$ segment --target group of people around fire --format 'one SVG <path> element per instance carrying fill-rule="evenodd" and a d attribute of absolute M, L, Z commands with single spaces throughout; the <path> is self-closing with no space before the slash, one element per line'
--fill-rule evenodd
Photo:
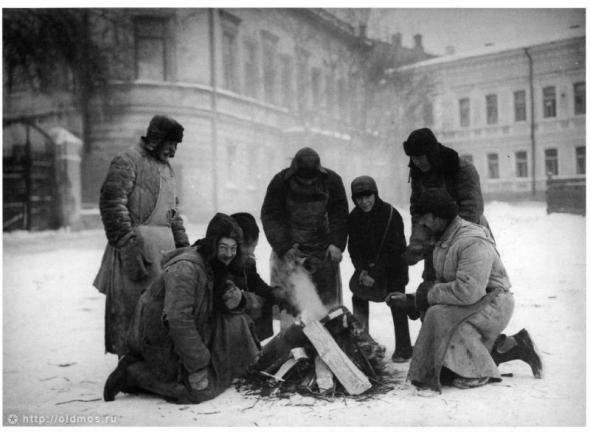
<path fill-rule="evenodd" d="M 254 253 L 261 230 L 251 213 L 215 214 L 209 222 L 204 237 L 191 244 L 178 209 L 174 172 L 169 162 L 183 138 L 184 127 L 168 116 L 155 115 L 138 143 L 113 158 L 100 193 L 99 207 L 108 242 L 94 285 L 105 296 L 105 350 L 118 356 L 118 365 L 105 381 L 104 401 L 114 401 L 116 394 L 149 392 L 178 403 L 198 403 L 215 397 L 229 387 L 234 379 L 244 376 L 258 362 L 263 348 L 260 342 L 273 336 L 273 317 L 280 311 L 282 329 L 301 312 L 284 276 L 295 266 L 301 266 L 310 277 L 323 304 L 328 308 L 343 305 L 343 292 L 339 265 L 347 245 L 354 271 L 349 283 L 354 314 L 365 337 L 384 351 L 369 335 L 369 303 L 384 303 L 391 309 L 395 346 L 391 359 L 395 363 L 410 362 L 407 380 L 417 387 L 440 391 L 442 384 L 471 389 L 501 379 L 497 366 L 505 361 L 522 360 L 529 364 L 535 377 L 542 377 L 542 360 L 525 328 L 511 337 L 502 333 L 513 315 L 514 303 L 510 282 L 488 223 L 483 214 L 484 205 L 476 167 L 439 142 L 430 129 L 414 129 L 402 146 L 409 159 L 411 235 L 407 243 L 401 213 L 381 198 L 375 180 L 366 174 L 356 177 L 349 186 L 354 209 L 349 213 L 348 197 L 341 176 L 321 164 L 319 154 L 309 146 L 298 150 L 289 166 L 275 175 L 269 183 L 260 213 L 261 227 L 272 249 L 270 285 L 258 274 Z M 423 280 L 413 293 L 405 293 L 408 282 L 408 266 L 424 260 Z M 412 347 L 408 320 L 421 320 L 420 331 Z"/>

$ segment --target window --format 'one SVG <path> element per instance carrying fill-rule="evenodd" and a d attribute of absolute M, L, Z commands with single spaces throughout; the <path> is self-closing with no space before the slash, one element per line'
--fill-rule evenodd
<path fill-rule="evenodd" d="M 257 54 L 256 44 L 252 41 L 245 41 L 244 44 L 245 71 L 244 94 L 251 97 L 257 97 L 258 93 L 258 77 Z"/>
<path fill-rule="evenodd" d="M 276 49 L 278 38 L 270 33 L 265 31 L 262 32 L 263 38 L 263 77 L 264 97 L 266 102 L 274 105 L 278 104 L 276 88 Z"/>
<path fill-rule="evenodd" d="M 225 11 L 221 10 L 220 13 L 222 28 L 222 48 L 223 70 L 223 87 L 232 91 L 238 91 L 237 66 L 237 39 L 238 25 L 241 20 Z"/>
<path fill-rule="evenodd" d="M 545 166 L 546 176 L 558 176 L 558 153 L 557 149 L 553 148 L 545 149 Z"/>
<path fill-rule="evenodd" d="M 236 182 L 236 177 L 238 173 L 238 169 L 237 146 L 234 144 L 226 144 L 226 176 L 228 183 L 233 184 L 239 184 L 239 182 Z"/>
<path fill-rule="evenodd" d="M 336 91 L 337 93 L 335 78 L 333 72 L 330 72 L 327 76 L 325 88 L 326 98 L 327 112 L 333 116 L 337 115 L 336 114 Z"/>
<path fill-rule="evenodd" d="M 516 167 L 516 177 L 522 178 L 524 177 L 528 177 L 528 171 L 527 152 L 525 151 L 519 151 L 515 153 Z"/>
<path fill-rule="evenodd" d="M 496 94 L 486 95 L 486 104 L 487 124 L 498 124 L 498 99 Z"/>
<path fill-rule="evenodd" d="M 135 51 L 135 65 L 136 79 L 142 79 L 164 81 L 166 78 L 166 60 L 166 22 L 164 18 L 152 17 L 136 17 L 134 21 Z"/>
<path fill-rule="evenodd" d="M 281 81 L 281 106 L 293 109 L 292 72 L 292 59 L 288 56 L 285 55 L 280 57 Z"/>
<path fill-rule="evenodd" d="M 429 126 L 429 127 L 434 125 L 434 112 L 433 103 L 429 101 L 425 101 L 422 106 L 423 116 L 423 121 L 425 126 Z"/>
<path fill-rule="evenodd" d="M 470 102 L 469 98 L 463 98 L 459 100 L 460 127 L 468 127 L 470 124 Z"/>
<path fill-rule="evenodd" d="M 311 78 L 312 103 L 312 104 L 315 109 L 321 108 L 321 69 L 314 67 L 313 69 L 312 67 Z"/>
<path fill-rule="evenodd" d="M 224 78 L 224 87 L 229 90 L 233 91 L 237 91 L 236 66 L 236 37 L 235 33 L 223 30 L 222 46 L 223 56 Z"/>
<path fill-rule="evenodd" d="M 296 64 L 297 78 L 297 85 L 298 107 L 301 113 L 305 112 L 308 106 L 308 97 L 307 93 L 308 87 L 308 71 L 309 53 L 304 49 L 298 46 L 296 49 L 297 66 Z"/>
<path fill-rule="evenodd" d="M 576 147 L 576 174 L 585 174 L 585 146 L 581 147 Z"/>
<path fill-rule="evenodd" d="M 465 160 L 472 164 L 473 164 L 473 155 L 471 154 L 462 154 L 460 157 Z"/>
<path fill-rule="evenodd" d="M 346 85 L 344 79 L 339 79 L 337 85 L 337 96 L 338 100 L 339 118 L 342 120 L 346 120 L 348 111 L 347 106 L 346 89 Z"/>
<path fill-rule="evenodd" d="M 543 87 L 543 114 L 544 118 L 556 117 L 556 91 L 554 86 Z"/>
<path fill-rule="evenodd" d="M 499 165 L 498 154 L 496 153 L 492 153 L 487 155 L 488 161 L 488 178 L 493 179 L 498 179 L 499 177 Z"/>
<path fill-rule="evenodd" d="M 586 109 L 585 86 L 585 82 L 581 82 L 577 83 L 574 83 L 574 114 L 576 115 L 585 114 Z"/>
<path fill-rule="evenodd" d="M 526 94 L 524 90 L 520 90 L 513 93 L 514 97 L 514 115 L 515 115 L 514 119 L 516 122 L 521 121 L 526 121 Z"/>

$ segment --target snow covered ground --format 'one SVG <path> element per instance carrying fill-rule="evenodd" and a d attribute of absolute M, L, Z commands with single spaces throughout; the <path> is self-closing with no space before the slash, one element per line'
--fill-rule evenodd
<path fill-rule="evenodd" d="M 247 426 L 584 426 L 586 422 L 586 372 L 585 217 L 564 214 L 546 214 L 543 203 L 512 204 L 493 202 L 486 205 L 486 212 L 511 279 L 516 302 L 515 313 L 505 333 L 512 334 L 524 327 L 528 329 L 544 357 L 545 379 L 534 379 L 527 365 L 518 361 L 502 364 L 500 372 L 514 374 L 501 382 L 470 390 L 444 388 L 442 394 L 419 392 L 402 381 L 409 364 L 394 365 L 400 376 L 400 385 L 390 392 L 366 401 L 338 399 L 332 402 L 294 395 L 289 399 L 267 400 L 241 394 L 232 387 L 214 400 L 198 405 L 173 405 L 155 397 L 120 394 L 112 404 L 101 401 L 104 380 L 116 365 L 116 356 L 104 354 L 103 335 L 104 297 L 91 286 L 99 265 L 105 241 L 102 230 L 78 232 L 9 233 L 3 236 L 3 425 L 68 424 L 85 425 Z M 393 348 L 393 326 L 388 309 L 383 304 L 371 304 L 371 334 L 387 348 L 389 357 Z M 261 275 L 268 275 L 269 245 L 262 238 L 257 253 Z M 407 292 L 413 292 L 420 280 L 421 264 L 412 268 Z M 346 252 L 341 275 L 346 285 L 353 269 Z M 204 234 L 204 226 L 188 225 L 191 242 Z M 418 335 L 419 323 L 410 322 L 412 339 Z M 349 291 L 345 287 L 345 305 L 351 308 Z M 408 210 L 400 209 L 407 226 L 409 222 Z"/>

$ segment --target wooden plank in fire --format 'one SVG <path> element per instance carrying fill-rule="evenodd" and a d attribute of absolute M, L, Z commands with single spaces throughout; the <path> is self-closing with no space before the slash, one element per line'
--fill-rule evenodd
<path fill-rule="evenodd" d="M 318 321 L 312 321 L 303 326 L 303 331 L 306 336 L 313 345 L 321 358 L 328 366 L 350 395 L 359 395 L 372 387 L 368 379 L 354 364 L 338 345 L 326 328 Z"/>

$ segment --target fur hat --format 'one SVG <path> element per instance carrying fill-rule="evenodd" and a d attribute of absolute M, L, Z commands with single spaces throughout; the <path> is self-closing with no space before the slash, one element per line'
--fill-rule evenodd
<path fill-rule="evenodd" d="M 161 115 L 156 115 L 151 120 L 147 129 L 145 137 L 141 137 L 146 141 L 151 142 L 173 141 L 178 143 L 182 142 L 184 127 L 174 119 Z"/>
<path fill-rule="evenodd" d="M 375 181 L 372 177 L 364 175 L 357 177 L 352 181 L 351 186 L 351 190 L 352 198 L 354 199 L 359 196 L 368 194 L 373 193 L 378 196 L 378 191 L 377 186 Z"/>
<path fill-rule="evenodd" d="M 243 241 L 243 235 L 242 230 L 235 220 L 231 217 L 222 213 L 217 213 L 208 224 L 205 237 L 196 241 L 193 245 L 197 247 L 202 256 L 208 261 L 212 260 L 215 256 L 217 251 L 217 245 L 222 237 L 234 239 L 238 243 L 238 247 L 240 247 Z"/>
<path fill-rule="evenodd" d="M 412 131 L 405 142 L 403 144 L 405 153 L 409 156 L 415 156 L 428 155 L 437 152 L 439 149 L 439 143 L 433 132 L 428 128 L 423 128 Z"/>
<path fill-rule="evenodd" d="M 431 213 L 436 216 L 446 219 L 454 219 L 458 214 L 458 207 L 456 202 L 445 189 L 426 189 L 420 196 L 415 205 L 415 213 L 422 215 Z"/>

